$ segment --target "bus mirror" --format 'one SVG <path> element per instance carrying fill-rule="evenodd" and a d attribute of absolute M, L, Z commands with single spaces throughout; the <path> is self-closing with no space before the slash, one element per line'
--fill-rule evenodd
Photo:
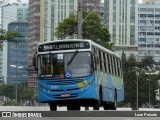
<path fill-rule="evenodd" d="M 37 54 L 35 52 L 32 63 L 34 67 L 34 68 L 37 72 L 38 69 L 37 64 Z"/>

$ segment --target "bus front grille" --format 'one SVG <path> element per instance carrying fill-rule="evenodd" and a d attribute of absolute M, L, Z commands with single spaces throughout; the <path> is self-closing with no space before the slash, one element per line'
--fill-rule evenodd
<path fill-rule="evenodd" d="M 64 89 L 56 90 L 51 90 L 49 91 L 56 92 L 69 91 L 73 91 L 81 89 L 79 88 L 68 88 Z"/>
<path fill-rule="evenodd" d="M 75 80 L 59 80 L 49 81 L 45 83 L 48 85 L 66 85 L 75 84 L 79 82 L 83 82 L 82 81 L 81 79 L 77 79 Z"/>
<path fill-rule="evenodd" d="M 78 96 L 78 93 L 74 93 L 76 94 L 71 94 L 68 96 L 63 97 L 62 95 L 53 95 L 54 98 L 59 99 L 63 99 L 61 98 L 65 99 L 66 97 L 66 99 L 70 98 L 74 98 Z"/>

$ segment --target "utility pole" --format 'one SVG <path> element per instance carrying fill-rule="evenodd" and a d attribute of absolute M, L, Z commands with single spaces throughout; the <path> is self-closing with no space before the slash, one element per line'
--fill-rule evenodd
<path fill-rule="evenodd" d="M 150 78 L 151 74 L 151 71 L 149 71 L 149 109 L 151 106 L 151 97 L 150 90 L 151 92 L 150 88 L 150 84 L 151 76 Z"/>
<path fill-rule="evenodd" d="M 78 0 L 78 30 L 77 37 L 78 39 L 82 39 L 82 0 Z"/>
<path fill-rule="evenodd" d="M 82 27 L 83 23 L 90 15 L 93 11 L 102 1 L 103 0 L 99 0 L 101 1 L 97 3 L 99 4 L 97 4 L 93 7 L 92 11 L 90 11 L 88 15 L 87 15 L 85 19 L 82 18 L 82 1 L 84 0 L 78 0 L 78 30 L 77 37 L 78 39 L 82 39 Z"/>
<path fill-rule="evenodd" d="M 139 104 L 138 101 L 139 103 L 138 94 L 138 82 L 139 72 L 136 72 L 137 78 L 137 111 L 139 108 Z"/>

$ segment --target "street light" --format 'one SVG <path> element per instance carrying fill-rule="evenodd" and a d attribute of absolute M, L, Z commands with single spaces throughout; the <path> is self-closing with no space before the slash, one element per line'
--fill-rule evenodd
<path fill-rule="evenodd" d="M 138 96 L 138 85 L 139 81 L 138 83 L 139 72 L 137 71 L 136 70 L 137 82 L 137 102 L 136 100 L 137 104 L 137 111 L 139 107 L 138 101 L 139 103 Z M 137 70 L 139 70 L 139 68 L 137 67 L 134 68 Z"/>
<path fill-rule="evenodd" d="M 15 94 L 15 101 L 17 104 L 17 94 L 18 96 L 17 91 L 18 93 L 17 86 L 17 69 L 22 69 L 24 67 L 22 66 L 11 65 L 9 66 L 15 69 L 16 69 L 16 79 L 15 83 L 16 81 Z"/>
<path fill-rule="evenodd" d="M 136 72 L 137 78 L 137 111 L 139 107 L 138 101 L 139 103 L 138 96 L 138 82 L 139 72 Z"/>
<path fill-rule="evenodd" d="M 147 66 L 147 67 L 149 71 L 149 109 L 150 107 L 150 100 L 151 102 L 150 97 L 150 80 L 151 70 L 149 66 Z"/>

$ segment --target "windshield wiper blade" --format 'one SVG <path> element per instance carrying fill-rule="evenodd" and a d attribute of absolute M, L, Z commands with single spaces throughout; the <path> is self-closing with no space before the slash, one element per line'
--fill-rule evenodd
<path fill-rule="evenodd" d="M 68 63 L 68 65 L 70 65 L 74 59 L 78 52 L 78 50 L 76 50 L 76 51 L 73 55 Z"/>

